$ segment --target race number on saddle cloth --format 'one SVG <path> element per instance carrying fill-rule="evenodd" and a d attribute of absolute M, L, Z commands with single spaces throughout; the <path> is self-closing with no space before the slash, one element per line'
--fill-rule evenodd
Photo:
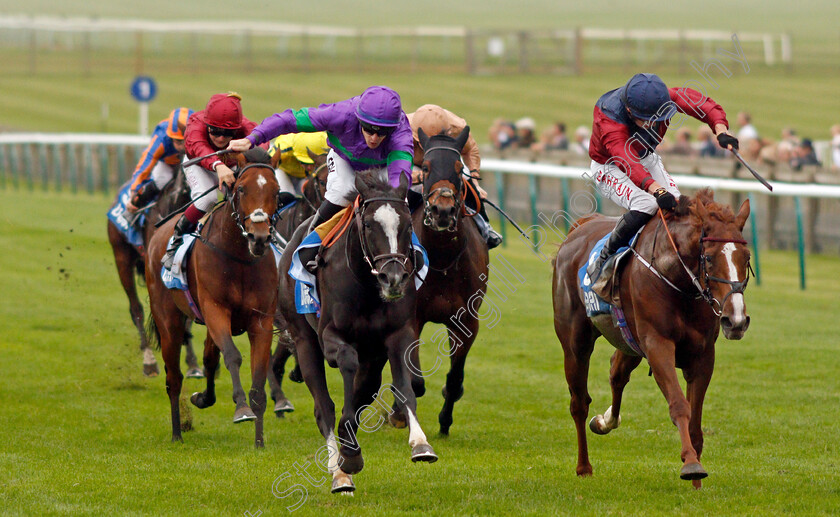
<path fill-rule="evenodd" d="M 581 297 L 584 303 L 587 317 L 591 318 L 607 314 L 611 316 L 613 324 L 624 342 L 635 355 L 645 356 L 644 354 L 627 326 L 626 318 L 622 308 L 612 304 L 602 298 L 591 289 L 590 281 L 586 272 L 587 267 L 597 259 L 610 236 L 609 233 L 596 242 L 590 253 L 587 263 L 579 269 L 578 274 L 579 285 L 581 289 Z M 629 245 L 620 248 L 604 265 L 602 275 L 613 277 L 614 273 L 624 258 L 632 253 L 632 249 L 641 230 L 632 237 Z"/>
<path fill-rule="evenodd" d="M 295 301 L 296 309 L 299 314 L 306 314 L 313 313 L 320 316 L 320 303 L 317 291 L 315 275 L 306 269 L 300 257 L 300 253 L 303 249 L 312 248 L 330 247 L 353 221 L 354 210 L 355 204 L 343 209 L 329 220 L 320 225 L 304 239 L 295 251 L 292 258 L 289 274 L 295 281 Z M 427 252 L 420 243 L 415 233 L 411 232 L 412 252 L 419 252 L 423 258 L 423 266 L 415 273 L 415 288 L 419 289 L 426 277 L 429 262 Z"/>
<path fill-rule="evenodd" d="M 142 229 L 146 217 L 142 214 L 134 220 L 134 225 L 130 224 L 128 220 L 125 216 L 127 211 L 126 207 L 131 197 L 130 191 L 131 185 L 127 183 L 118 194 L 116 204 L 111 208 L 107 214 L 108 218 L 123 235 L 130 244 L 143 254 L 144 252 Z"/>

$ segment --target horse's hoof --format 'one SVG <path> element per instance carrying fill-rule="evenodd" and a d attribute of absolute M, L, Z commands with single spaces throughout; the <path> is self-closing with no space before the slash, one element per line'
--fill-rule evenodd
<path fill-rule="evenodd" d="M 355 486 L 353 483 L 351 475 L 345 473 L 340 470 L 334 474 L 331 489 L 331 493 L 341 493 L 351 495 L 355 490 Z"/>
<path fill-rule="evenodd" d="M 613 428 L 606 426 L 605 420 L 603 415 L 596 415 L 590 420 L 589 425 L 590 430 L 594 433 L 600 435 L 605 435 L 609 433 Z"/>
<path fill-rule="evenodd" d="M 397 413 L 389 414 L 389 423 L 395 428 L 401 429 L 406 427 L 407 423 L 404 415 Z"/>
<path fill-rule="evenodd" d="M 296 366 L 289 374 L 288 378 L 293 382 L 298 383 L 303 383 L 304 381 L 299 366 Z"/>
<path fill-rule="evenodd" d="M 255 414 L 249 406 L 244 406 L 236 409 L 233 419 L 233 423 L 240 423 L 242 422 L 256 420 L 257 418 Z"/>
<path fill-rule="evenodd" d="M 176 434 L 173 434 L 171 440 L 172 443 L 183 443 L 183 439 L 181 435 L 180 434 L 174 435 Z"/>
<path fill-rule="evenodd" d="M 582 466 L 577 466 L 576 471 L 577 476 L 582 477 L 589 477 L 593 475 L 593 470 L 591 465 L 586 465 Z"/>
<path fill-rule="evenodd" d="M 680 472 L 680 478 L 684 480 L 700 480 L 707 477 L 709 475 L 698 461 L 694 463 L 686 463 L 682 468 Z"/>
<path fill-rule="evenodd" d="M 698 479 L 694 479 L 696 480 L 692 480 L 692 484 L 694 489 L 699 490 L 702 488 L 702 481 Z"/>
<path fill-rule="evenodd" d="M 279 416 L 287 412 L 293 412 L 295 409 L 291 402 L 287 399 L 282 399 L 276 402 L 274 408 L 274 412 Z"/>
<path fill-rule="evenodd" d="M 143 364 L 143 376 L 151 378 L 159 376 L 159 368 L 157 363 L 150 364 Z"/>
<path fill-rule="evenodd" d="M 192 367 L 186 372 L 185 377 L 190 378 L 196 378 L 200 379 L 205 377 L 203 369 L 198 367 Z"/>
<path fill-rule="evenodd" d="M 203 409 L 212 406 L 215 402 L 215 398 L 210 399 L 210 398 L 205 396 L 203 392 L 196 392 L 191 396 L 190 400 L 193 405 L 201 409 Z"/>
<path fill-rule="evenodd" d="M 364 461 L 361 453 L 354 456 L 348 456 L 340 455 L 339 461 L 340 469 L 343 472 L 349 474 L 355 474 L 360 473 L 364 466 Z"/>
<path fill-rule="evenodd" d="M 438 457 L 431 446 L 427 444 L 421 444 L 416 446 L 412 450 L 412 454 L 411 458 L 412 462 L 416 462 L 420 461 L 424 462 L 433 463 L 437 461 Z"/>

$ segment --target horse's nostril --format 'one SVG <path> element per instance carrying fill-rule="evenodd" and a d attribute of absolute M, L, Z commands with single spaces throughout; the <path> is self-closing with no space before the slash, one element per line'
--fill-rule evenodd
<path fill-rule="evenodd" d="M 400 278 L 400 285 L 401 285 L 407 281 L 409 276 L 408 272 L 403 272 Z"/>
<path fill-rule="evenodd" d="M 377 277 L 378 281 L 383 284 L 388 284 L 388 275 L 382 272 L 378 272 Z"/>
<path fill-rule="evenodd" d="M 728 317 L 724 316 L 722 316 L 720 321 L 722 326 L 725 328 L 731 328 L 732 324 L 731 325 L 731 321 Z"/>
<path fill-rule="evenodd" d="M 437 216 L 439 214 L 440 210 L 440 208 L 436 205 L 432 205 L 431 208 L 432 213 Z"/>

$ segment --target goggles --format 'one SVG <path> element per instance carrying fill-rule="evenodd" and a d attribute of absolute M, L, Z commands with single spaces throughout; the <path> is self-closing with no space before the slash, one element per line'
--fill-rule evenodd
<path fill-rule="evenodd" d="M 360 121 L 361 128 L 365 132 L 372 135 L 374 134 L 379 136 L 386 137 L 394 131 L 394 127 L 379 126 L 373 125 L 363 121 Z"/>
<path fill-rule="evenodd" d="M 210 135 L 220 137 L 234 137 L 236 133 L 236 129 L 231 129 L 221 128 L 209 125 L 208 126 L 208 131 Z"/>

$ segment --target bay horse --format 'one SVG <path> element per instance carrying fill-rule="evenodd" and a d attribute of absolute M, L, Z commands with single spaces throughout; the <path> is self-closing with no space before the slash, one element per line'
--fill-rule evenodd
<path fill-rule="evenodd" d="M 279 235 L 288 241 L 300 224 L 309 219 L 317 210 L 324 198 L 328 171 L 326 164 L 327 154 L 315 154 L 307 148 L 307 152 L 314 164 L 314 169 L 311 174 L 307 173 L 307 178 L 301 187 L 302 195 L 297 197 L 297 202 L 287 209 L 280 212 L 274 225 Z M 284 413 L 294 411 L 294 406 L 288 399 L 282 389 L 283 376 L 285 372 L 285 365 L 289 358 L 294 355 L 294 343 L 288 331 L 280 326 L 281 321 L 275 321 L 275 325 L 278 330 L 278 342 L 271 359 L 271 367 L 268 372 L 268 380 L 271 392 L 271 398 L 275 402 L 274 409 L 275 415 L 279 418 L 283 417 Z M 289 375 L 290 380 L 297 382 L 303 382 L 299 366 L 297 364 Z M 275 159 L 279 160 L 280 153 L 276 153 L 272 159 L 272 165 L 276 166 Z"/>
<path fill-rule="evenodd" d="M 138 296 L 135 275 L 144 276 L 144 260 L 146 248 L 155 229 L 155 223 L 174 210 L 188 202 L 190 198 L 190 192 L 182 169 L 178 166 L 175 176 L 162 190 L 156 202 L 138 210 L 137 218 L 141 212 L 144 216 L 141 231 L 143 244 L 139 248 L 134 246 L 109 218 L 107 224 L 108 239 L 112 248 L 119 279 L 129 301 L 131 318 L 139 334 L 140 340 L 140 349 L 143 355 L 143 374 L 148 377 L 156 377 L 159 373 L 158 365 L 145 331 L 144 310 Z M 199 366 L 193 347 L 188 323 L 183 344 L 186 351 L 187 377 L 202 378 L 204 374 Z M 119 196 L 110 207 L 109 212 L 115 210 L 121 204 Z M 131 180 L 118 189 L 118 197 Z M 133 218 L 131 214 L 126 214 L 125 218 Z"/>
<path fill-rule="evenodd" d="M 711 190 L 703 189 L 692 198 L 682 195 L 674 213 L 651 220 L 643 229 L 613 291 L 617 293 L 626 318 L 626 324 L 668 403 L 670 418 L 678 430 L 681 443 L 681 479 L 692 480 L 695 489 L 708 474 L 699 461 L 704 444 L 701 423 L 703 402 L 714 368 L 715 342 L 722 327 L 726 339 L 741 340 L 749 325 L 744 296 L 750 270 L 750 256 L 742 232 L 750 211 L 749 200 L 744 201 L 736 215 L 730 207 L 715 203 Z M 596 216 L 577 220 L 554 260 L 553 297 L 555 331 L 563 347 L 566 378 L 571 396 L 570 409 L 577 433 L 578 457 L 576 471 L 579 476 L 592 475 L 584 426 L 591 400 L 587 388 L 589 362 L 596 338 L 603 333 L 617 348 L 611 359 L 610 378 L 612 405 L 604 413 L 593 418 L 588 426 L 595 434 L 605 434 L 619 426 L 622 394 L 632 371 L 642 362 L 642 356 L 617 342 L 612 322 L 598 326 L 587 316 L 578 281 L 578 271 L 586 264 L 593 244 L 614 227 L 615 219 Z M 687 398 L 682 392 L 675 369 L 681 368 L 686 382 Z"/>
<path fill-rule="evenodd" d="M 419 127 L 418 132 L 419 141 L 424 151 L 424 160 L 422 165 L 424 209 L 413 213 L 413 226 L 420 242 L 427 251 L 430 263 L 427 275 L 417 294 L 416 323 L 418 337 L 427 321 L 446 325 L 447 336 L 437 333 L 433 339 L 436 348 L 443 353 L 445 340 L 448 336 L 450 367 L 442 392 L 444 404 L 439 415 L 440 433 L 447 436 L 452 425 L 454 404 L 463 396 L 464 369 L 466 358 L 477 336 L 479 320 L 470 314 L 476 314 L 486 292 L 488 276 L 489 251 L 475 224 L 468 218 L 464 201 L 467 194 L 466 182 L 461 179 L 464 167 L 461 158 L 461 151 L 469 135 L 469 125 L 455 138 L 442 134 L 430 137 Z M 414 346 L 410 351 L 409 363 L 415 395 L 419 397 L 425 393 L 424 377 L 436 371 L 439 363 L 426 373 L 420 367 L 418 347 Z M 397 427 L 405 427 L 405 415 L 396 412 L 390 416 L 391 423 Z"/>
<path fill-rule="evenodd" d="M 204 350 L 204 367 L 206 372 L 214 372 L 219 362 L 220 350 L 232 379 L 233 399 L 236 406 L 233 423 L 255 420 L 255 446 L 263 447 L 263 415 L 266 405 L 265 384 L 273 335 L 272 322 L 276 304 L 278 270 L 270 246 L 272 217 L 277 209 L 279 187 L 265 149 L 257 148 L 244 153 L 248 164 L 242 167 L 234 184 L 224 203 L 210 214 L 200 233 L 187 266 L 189 292 L 207 327 L 207 337 Z M 166 387 L 171 407 L 172 441 L 182 441 L 179 408 L 179 398 L 183 377 L 178 366 L 180 349 L 176 344 L 181 341 L 184 318 L 196 319 L 184 290 L 167 289 L 160 277 L 160 265 L 175 223 L 173 219 L 153 235 L 147 254 L 146 276 L 154 327 L 160 343 L 166 369 Z M 231 337 L 248 332 L 251 349 L 252 384 L 247 405 L 239 374 L 242 358 Z M 205 408 L 213 405 L 216 399 L 214 375 L 208 373 L 206 391 L 193 394 L 190 400 L 196 407 Z"/>
<path fill-rule="evenodd" d="M 412 461 L 435 462 L 437 458 L 416 417 L 416 399 L 411 388 L 410 376 L 403 359 L 408 348 L 417 338 L 414 325 L 416 296 L 413 274 L 411 239 L 411 218 L 405 198 L 408 186 L 407 178 L 403 177 L 397 190 L 368 172 L 356 173 L 355 183 L 359 196 L 350 224 L 332 246 L 320 252 L 321 260 L 316 273 L 316 287 L 320 297 L 320 319 L 313 314 L 299 315 L 295 307 L 295 281 L 287 274 L 280 274 L 278 307 L 279 316 L 292 335 L 304 380 L 314 399 L 316 424 L 325 440 L 329 456 L 326 467 L 332 475 L 331 491 L 335 493 L 355 491 L 351 475 L 362 471 L 363 463 L 360 445 L 356 438 L 360 415 L 378 396 L 384 364 L 389 361 L 393 382 L 391 389 L 409 420 L 409 445 L 412 449 Z M 337 437 L 335 431 L 335 407 L 327 388 L 324 360 L 332 367 L 339 369 L 343 381 L 344 401 Z M 301 224 L 286 249 L 294 250 L 307 234 L 308 224 Z M 280 263 L 280 271 L 289 271 L 293 253 L 284 253 Z"/>

